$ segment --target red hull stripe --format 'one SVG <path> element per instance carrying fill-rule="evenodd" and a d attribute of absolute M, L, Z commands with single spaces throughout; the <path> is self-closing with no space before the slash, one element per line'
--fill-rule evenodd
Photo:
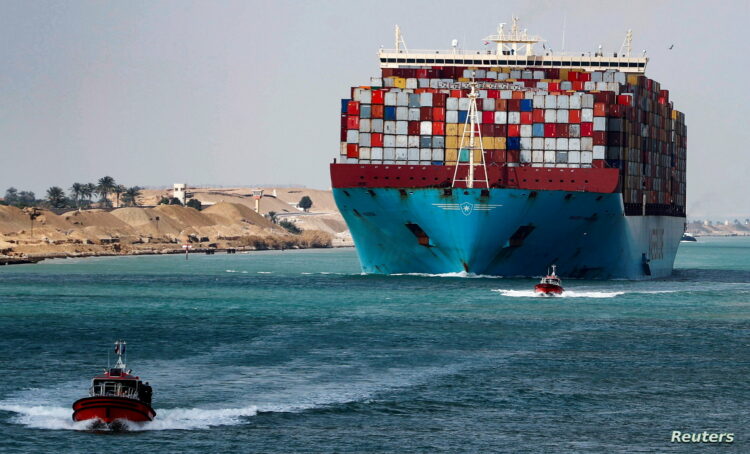
<path fill-rule="evenodd" d="M 137 422 L 151 421 L 156 416 L 156 412 L 149 406 L 140 402 L 123 398 L 109 398 L 94 397 L 77 400 L 73 405 L 74 412 L 72 417 L 74 421 L 79 421 L 97 418 L 109 423 L 117 419 L 125 419 Z"/>
<path fill-rule="evenodd" d="M 523 167 L 503 167 L 488 165 L 487 170 L 490 187 L 533 190 L 580 191 L 602 193 L 612 193 L 618 190 L 619 170 L 611 168 L 545 168 Z M 348 164 L 330 164 L 332 186 L 336 188 L 353 188 L 357 187 L 392 188 L 451 187 L 455 170 L 455 166 Z M 484 170 L 478 165 L 475 169 L 475 179 L 484 180 Z M 469 166 L 460 166 L 458 179 L 466 178 Z M 484 182 L 475 182 L 475 188 L 482 189 Z"/>

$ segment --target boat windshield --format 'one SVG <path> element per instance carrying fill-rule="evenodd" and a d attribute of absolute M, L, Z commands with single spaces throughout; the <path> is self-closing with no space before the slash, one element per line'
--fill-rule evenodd
<path fill-rule="evenodd" d="M 138 399 L 138 382 L 134 380 L 94 380 L 93 384 L 90 390 L 90 396 L 116 396 Z"/>

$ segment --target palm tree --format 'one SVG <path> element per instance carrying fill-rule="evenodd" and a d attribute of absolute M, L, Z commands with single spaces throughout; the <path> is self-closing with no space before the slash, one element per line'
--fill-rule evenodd
<path fill-rule="evenodd" d="M 52 186 L 47 191 L 47 199 L 51 207 L 56 208 L 64 208 L 66 204 L 66 199 L 65 194 L 62 188 L 56 186 Z"/>
<path fill-rule="evenodd" d="M 120 205 L 120 197 L 127 189 L 125 186 L 120 184 L 121 185 L 115 185 L 114 189 L 113 187 L 113 192 L 116 196 L 116 205 L 119 209 Z"/>
<path fill-rule="evenodd" d="M 96 188 L 96 193 L 100 195 L 100 202 L 105 206 L 111 206 L 111 203 L 108 198 L 108 195 L 113 192 L 117 185 L 116 184 L 114 178 L 106 176 L 99 179 Z"/>
<path fill-rule="evenodd" d="M 137 186 L 132 186 L 134 187 L 127 188 L 125 192 L 124 191 L 123 201 L 131 206 L 138 206 L 137 199 L 141 194 L 141 188 Z"/>
<path fill-rule="evenodd" d="M 83 191 L 83 195 L 87 200 L 87 205 L 90 206 L 92 197 L 96 191 L 96 186 L 92 183 L 88 183 L 84 185 Z"/>
<path fill-rule="evenodd" d="M 80 209 L 80 200 L 83 198 L 85 189 L 85 184 L 75 182 L 70 189 L 71 196 L 76 204 L 76 208 Z"/>

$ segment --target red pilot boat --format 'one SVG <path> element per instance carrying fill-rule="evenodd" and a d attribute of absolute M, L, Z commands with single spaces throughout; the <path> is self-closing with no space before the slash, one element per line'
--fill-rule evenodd
<path fill-rule="evenodd" d="M 147 382 L 142 382 L 138 376 L 132 375 L 132 370 L 127 369 L 123 357 L 126 347 L 126 342 L 118 340 L 115 344 L 115 353 L 119 356 L 115 366 L 104 371 L 102 375 L 95 376 L 92 381 L 92 385 L 89 391 L 89 396 L 78 400 L 73 405 L 73 421 L 93 420 L 95 426 L 104 426 L 114 429 L 123 427 L 123 421 L 140 422 L 152 421 L 156 414 L 151 405 L 152 390 Z"/>
<path fill-rule="evenodd" d="M 561 284 L 561 280 L 556 274 L 556 265 L 552 265 L 552 272 L 547 275 L 541 279 L 540 283 L 536 284 L 534 290 L 536 294 L 547 296 L 551 296 L 562 295 L 564 290 Z"/>

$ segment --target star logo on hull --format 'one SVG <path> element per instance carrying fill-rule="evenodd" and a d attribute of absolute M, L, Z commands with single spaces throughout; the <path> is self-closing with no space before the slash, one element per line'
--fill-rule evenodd
<path fill-rule="evenodd" d="M 431 204 L 434 206 L 443 210 L 450 211 L 460 211 L 463 215 L 468 216 L 477 211 L 490 211 L 503 205 L 499 204 L 474 204 L 470 202 L 463 202 L 459 204 Z"/>
<path fill-rule="evenodd" d="M 460 209 L 462 213 L 466 216 L 470 215 L 472 213 L 474 206 L 472 203 L 466 202 L 464 202 L 460 204 Z"/>

